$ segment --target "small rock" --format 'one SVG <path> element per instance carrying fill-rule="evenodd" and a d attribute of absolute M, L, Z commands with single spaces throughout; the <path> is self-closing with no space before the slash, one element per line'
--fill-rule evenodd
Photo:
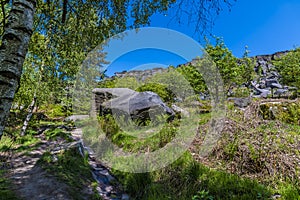
<path fill-rule="evenodd" d="M 271 88 L 283 88 L 283 86 L 281 84 L 277 83 L 272 83 L 271 86 Z"/>
<path fill-rule="evenodd" d="M 244 98 L 237 98 L 233 97 L 235 98 L 228 98 L 228 100 L 232 100 L 234 101 L 234 105 L 240 108 L 244 108 L 248 106 L 251 102 L 251 98 L 250 97 Z"/>
<path fill-rule="evenodd" d="M 186 117 L 189 117 L 190 116 L 188 111 L 185 110 L 179 107 L 174 104 L 172 104 L 171 107 L 175 112 L 181 114 Z"/>
<path fill-rule="evenodd" d="M 71 121 L 75 122 L 76 121 L 85 119 L 89 118 L 89 115 L 72 115 L 70 116 L 65 118 L 64 121 L 67 122 Z"/>
<path fill-rule="evenodd" d="M 281 195 L 279 194 L 275 194 L 270 198 L 274 199 L 278 199 L 281 198 Z"/>
<path fill-rule="evenodd" d="M 128 197 L 130 196 L 126 194 L 122 194 L 122 200 L 129 200 L 130 198 Z"/>

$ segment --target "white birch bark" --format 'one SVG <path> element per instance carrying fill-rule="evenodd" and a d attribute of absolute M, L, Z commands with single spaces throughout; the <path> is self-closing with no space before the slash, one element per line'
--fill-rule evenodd
<path fill-rule="evenodd" d="M 20 78 L 22 73 L 22 68 L 24 60 L 28 50 L 28 46 L 33 30 L 33 19 L 35 10 L 36 0 L 14 0 L 8 19 L 7 23 L 5 24 L 4 31 L 2 38 L 2 43 L 0 47 L 0 140 L 5 126 L 5 122 L 9 114 L 10 109 L 12 104 L 15 93 L 19 85 Z"/>

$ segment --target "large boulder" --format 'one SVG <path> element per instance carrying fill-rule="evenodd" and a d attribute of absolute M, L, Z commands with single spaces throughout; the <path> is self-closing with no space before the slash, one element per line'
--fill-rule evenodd
<path fill-rule="evenodd" d="M 262 89 L 258 86 L 260 85 L 255 83 L 257 82 L 251 81 L 252 88 L 254 89 L 254 93 L 253 97 L 263 98 L 267 98 L 270 94 L 271 96 L 271 90 L 270 88 L 266 88 Z"/>
<path fill-rule="evenodd" d="M 103 115 L 111 113 L 118 117 L 121 116 L 127 117 L 131 117 L 131 119 L 136 120 L 142 123 L 147 120 L 151 120 L 158 115 L 168 114 L 168 119 L 172 119 L 175 115 L 174 111 L 167 106 L 156 93 L 152 92 L 137 92 L 133 90 L 126 88 L 97 88 L 93 90 L 94 101 L 93 112 L 94 114 Z"/>
<path fill-rule="evenodd" d="M 96 88 L 91 92 L 93 93 L 92 108 L 92 115 L 103 115 L 107 113 L 105 112 L 111 112 L 111 111 L 108 107 L 104 105 L 107 101 L 109 101 L 113 99 L 120 99 L 118 100 L 124 99 L 124 102 L 131 96 L 136 93 L 135 91 L 127 88 Z"/>

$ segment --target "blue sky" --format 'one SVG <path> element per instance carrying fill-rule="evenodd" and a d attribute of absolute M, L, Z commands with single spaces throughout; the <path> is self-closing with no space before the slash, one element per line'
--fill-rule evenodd
<path fill-rule="evenodd" d="M 222 37 L 225 43 L 235 56 L 240 57 L 243 55 L 246 45 L 250 51 L 250 56 L 273 53 L 277 51 L 281 51 L 300 47 L 300 0 L 238 0 L 233 5 L 230 12 L 226 7 L 215 20 L 215 24 L 211 30 L 212 34 L 218 37 Z M 112 75 L 114 71 L 120 71 L 133 69 L 144 64 L 151 63 L 160 63 L 163 65 L 177 65 L 185 62 L 185 60 L 175 55 L 170 55 L 154 49 L 148 49 L 143 52 L 142 50 L 135 51 L 122 56 L 113 62 L 108 69 L 109 75 Z M 169 15 L 157 14 L 152 17 L 151 26 L 156 27 L 163 27 L 178 31 L 190 37 L 204 45 L 203 39 L 197 34 L 195 34 L 192 25 L 183 24 L 179 25 L 174 22 L 170 23 L 170 19 Z M 181 41 L 175 41 L 179 43 Z"/>
<path fill-rule="evenodd" d="M 222 36 L 229 49 L 237 56 L 242 56 L 245 45 L 248 46 L 252 56 L 260 54 L 267 54 L 279 51 L 291 49 L 295 47 L 300 47 L 300 1 L 298 0 L 238 0 L 232 9 L 232 12 L 224 12 L 219 16 L 213 29 L 214 34 L 218 36 Z"/>
<path fill-rule="evenodd" d="M 230 12 L 226 7 L 215 20 L 215 24 L 212 28 L 212 32 L 215 36 L 222 37 L 228 47 L 234 54 L 234 55 L 239 57 L 243 55 L 244 48 L 247 44 L 252 55 L 273 53 L 279 51 L 291 49 L 295 46 L 300 46 L 300 0 L 238 0 L 233 5 Z M 199 36 L 194 34 L 192 26 L 179 26 L 175 23 L 168 24 L 169 21 L 168 16 L 156 15 L 152 19 L 151 26 L 161 26 L 170 28 L 179 31 L 192 37 L 199 42 Z"/>

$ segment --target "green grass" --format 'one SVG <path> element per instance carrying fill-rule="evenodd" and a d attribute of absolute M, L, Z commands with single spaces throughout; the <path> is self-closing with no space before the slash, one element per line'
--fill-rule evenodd
<path fill-rule="evenodd" d="M 59 138 L 66 140 L 67 142 L 71 142 L 73 140 L 70 137 L 71 134 L 66 132 L 61 129 L 57 128 L 52 128 L 50 129 L 45 131 L 44 134 L 46 136 L 46 140 L 57 140 Z"/>
<path fill-rule="evenodd" d="M 246 178 L 242 178 L 237 175 L 230 174 L 219 170 L 213 170 L 195 161 L 192 157 L 190 153 L 186 153 L 177 160 L 177 161 L 163 169 L 152 172 L 144 173 L 127 173 L 115 170 L 113 172 L 118 178 L 128 193 L 135 199 L 194 199 L 203 199 L 207 198 L 220 199 L 266 199 L 271 196 L 271 189 L 264 186 L 255 181 Z M 110 138 L 112 142 L 120 147 L 125 151 L 132 152 L 137 152 L 154 151 L 162 147 L 167 143 L 170 142 L 175 135 L 178 128 L 178 121 L 167 124 L 157 133 L 145 139 L 137 138 L 122 131 L 109 117 L 109 120 L 100 118 L 99 125 L 100 130 L 106 131 L 106 136 Z M 89 136 L 90 141 L 97 141 L 98 136 L 95 126 L 87 126 L 84 128 L 85 134 Z M 211 114 L 207 113 L 200 116 L 199 124 L 204 125 L 208 122 Z M 96 124 L 93 122 L 85 122 L 90 125 Z"/>
<path fill-rule="evenodd" d="M 1 139 L 0 146 L 0 152 L 9 150 L 14 145 L 14 141 L 13 141 L 12 137 L 10 137 L 5 133 L 4 133 Z"/>
<path fill-rule="evenodd" d="M 59 104 L 50 104 L 46 105 L 42 105 L 40 108 L 40 110 L 43 110 L 48 117 L 51 118 L 61 117 L 65 117 L 65 116 L 70 113 L 68 113 L 63 110 L 63 106 Z"/>
<path fill-rule="evenodd" d="M 0 170 L 0 200 L 17 200 L 19 199 L 16 195 L 11 189 L 12 188 L 12 184 L 9 179 L 6 178 L 5 175 L 6 172 L 4 170 Z"/>
<path fill-rule="evenodd" d="M 247 120 L 244 115 L 244 111 L 235 108 L 229 102 L 228 107 L 227 120 L 230 122 L 218 144 L 216 150 L 208 160 L 209 164 L 205 166 L 199 162 L 195 161 L 188 152 L 178 160 L 166 168 L 150 173 L 142 173 L 138 174 L 121 172 L 116 170 L 114 172 L 124 186 L 127 192 L 135 199 L 250 199 L 270 199 L 271 196 L 277 193 L 281 195 L 281 199 L 300 199 L 299 166 L 295 166 L 290 170 L 284 164 L 280 156 L 300 156 L 299 150 L 296 146 L 300 140 L 300 126 L 295 124 L 288 124 L 277 121 L 264 121 L 254 116 L 252 120 Z M 138 131 L 129 133 L 123 130 L 111 119 L 98 118 L 99 129 L 115 144 L 127 152 L 139 152 L 154 151 L 162 147 L 169 142 L 176 136 L 177 122 L 168 124 L 161 128 L 159 132 L 153 133 L 148 137 L 142 138 L 138 138 Z M 201 129 L 207 129 L 211 114 L 205 112 L 197 117 Z M 268 163 L 272 166 L 278 165 L 280 170 L 272 175 L 268 175 L 265 170 Z M 97 133 L 93 134 L 89 134 L 91 141 L 97 141 L 98 137 Z M 85 127 L 83 123 L 84 130 L 94 132 L 97 128 Z M 236 169 L 231 169 L 231 164 L 236 164 Z"/>
<path fill-rule="evenodd" d="M 300 182 L 299 178 L 300 172 L 299 165 L 294 163 L 290 168 L 285 165 L 290 162 L 284 162 L 284 158 L 291 159 L 295 156 L 299 158 L 300 152 L 297 146 L 300 140 L 300 127 L 297 123 L 298 109 L 290 114 L 292 120 L 283 120 L 288 123 L 277 121 L 266 121 L 251 115 L 250 120 L 245 120 L 244 111 L 235 108 L 232 103 L 228 103 L 227 120 L 232 124 L 226 129 L 215 150 L 205 165 L 193 159 L 192 155 L 188 151 L 172 164 L 162 169 L 146 173 L 129 173 L 113 170 L 118 179 L 133 199 L 159 200 L 170 199 L 187 200 L 210 199 L 268 199 L 275 194 L 280 194 L 282 200 L 300 200 Z M 176 120 L 172 123 L 167 123 L 160 127 L 158 131 L 151 132 L 147 137 L 138 138 L 140 132 L 144 132 L 143 126 L 140 130 L 122 130 L 111 117 L 98 119 L 98 127 L 94 121 L 86 120 L 75 124 L 84 128 L 85 133 L 89 132 L 86 139 L 90 142 L 89 146 L 96 144 L 99 138 L 97 130 L 101 129 L 108 138 L 119 147 L 128 152 L 153 152 L 169 143 L 176 135 L 179 128 L 180 120 Z M 60 180 L 68 184 L 72 190 L 68 191 L 75 199 L 80 199 L 79 194 L 83 186 L 87 184 L 95 187 L 86 158 L 82 158 L 74 148 L 57 155 L 58 160 L 54 161 L 53 156 L 48 153 L 44 154 L 39 164 Z M 25 145 L 24 150 L 29 150 L 39 143 L 34 138 L 36 128 L 41 122 L 30 128 L 25 138 L 14 137 L 15 143 Z M 52 140 L 59 138 L 69 139 L 67 134 L 59 129 L 52 129 L 45 132 L 46 138 Z M 203 129 L 207 128 L 211 113 L 205 113 L 197 116 L 198 123 Z M 12 136 L 5 134 L 0 144 L 0 150 L 8 150 L 13 142 Z M 279 170 L 272 174 L 268 174 L 266 166 Z M 100 199 L 97 195 L 90 199 Z M 232 163 L 236 168 L 232 167 Z"/>
<path fill-rule="evenodd" d="M 97 183 L 93 180 L 90 168 L 87 162 L 87 158 L 83 158 L 75 149 L 70 149 L 57 155 L 57 161 L 53 163 L 53 156 L 49 153 L 45 153 L 37 163 L 51 174 L 55 175 L 61 181 L 69 186 L 68 193 L 75 199 L 84 199 L 81 193 L 82 189 L 90 185 L 94 190 L 94 194 L 90 194 L 89 199 L 101 199 L 95 190 Z M 27 153 L 37 148 L 40 144 L 40 140 L 37 134 L 37 130 L 44 125 L 54 125 L 61 124 L 61 122 L 38 121 L 34 120 L 29 123 L 28 129 L 23 137 L 19 136 L 20 130 L 19 119 L 18 124 L 11 123 L 6 128 L 0 143 L 0 151 L 3 152 L 9 151 Z M 12 186 L 9 180 L 4 177 L 6 171 L 0 170 L 0 200 L 18 199 L 10 189 Z M 71 142 L 70 134 L 60 129 L 55 128 L 55 127 L 48 130 L 43 133 L 46 139 L 54 141 L 58 139 L 63 139 L 67 142 Z M 2 165 L 7 161 L 3 158 L 0 163 Z"/>
<path fill-rule="evenodd" d="M 0 147 L 0 152 L 3 151 L 13 150 L 17 152 L 21 152 L 24 151 L 29 152 L 36 148 L 39 145 L 41 140 L 39 138 L 35 137 L 36 131 L 30 130 L 29 129 L 26 133 L 26 135 L 22 136 L 19 135 L 19 131 L 8 132 L 6 128 L 6 130 L 1 138 Z"/>
<path fill-rule="evenodd" d="M 44 169 L 56 177 L 61 181 L 67 184 L 71 188 L 67 191 L 73 198 L 78 200 L 84 198 L 80 192 L 84 190 L 83 189 L 89 185 L 94 186 L 96 185 L 94 180 L 92 176 L 90 167 L 87 161 L 87 157 L 83 158 L 79 153 L 77 149 L 72 148 L 68 150 L 57 155 L 57 161 L 53 161 L 53 156 L 49 153 L 45 153 L 42 157 L 37 163 Z M 95 193 L 88 198 L 92 199 L 101 199 L 99 195 Z"/>
<path fill-rule="evenodd" d="M 193 160 L 192 156 L 188 153 L 186 153 L 171 165 L 163 169 L 154 172 L 137 174 L 114 171 L 121 182 L 134 199 L 178 199 L 182 200 L 191 199 L 201 199 L 200 196 L 206 195 L 207 199 L 238 199 L 268 199 L 271 195 L 271 190 L 253 180 L 240 178 L 239 176 L 230 174 L 220 171 L 211 169 Z"/>

